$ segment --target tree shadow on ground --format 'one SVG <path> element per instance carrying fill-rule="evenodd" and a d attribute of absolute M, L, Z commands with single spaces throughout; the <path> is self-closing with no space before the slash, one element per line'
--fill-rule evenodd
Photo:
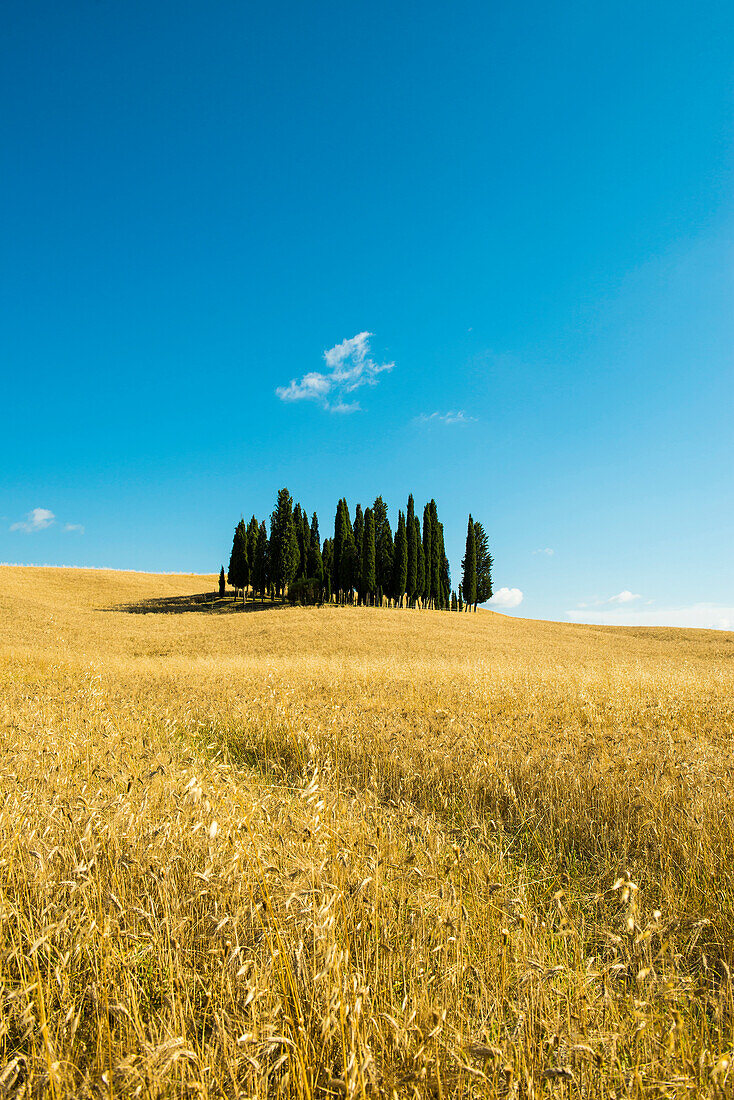
<path fill-rule="evenodd" d="M 106 611 L 122 612 L 132 614 L 182 614 L 189 613 L 222 614 L 247 613 L 271 610 L 285 606 L 282 600 L 273 601 L 267 598 L 263 601 L 248 599 L 244 606 L 241 598 L 235 599 L 230 595 L 220 597 L 215 593 L 196 594 L 167 597 L 156 597 L 127 604 L 121 604 L 102 609 Z"/>

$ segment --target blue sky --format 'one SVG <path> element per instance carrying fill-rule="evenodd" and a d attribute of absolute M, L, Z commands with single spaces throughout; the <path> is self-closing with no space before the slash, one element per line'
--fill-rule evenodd
<path fill-rule="evenodd" d="M 3 427 L 0 439 L 0 560 L 172 571 L 217 571 L 240 513 L 267 516 L 282 484 L 328 527 L 338 496 L 365 505 L 381 492 L 395 515 L 411 490 L 419 503 L 436 496 L 456 583 L 468 511 L 483 521 L 491 537 L 500 610 L 540 618 L 734 627 L 733 238 L 734 9 L 730 3 L 567 4 L 252 4 L 121 0 L 7 1 L 2 8 L 0 315 Z"/>

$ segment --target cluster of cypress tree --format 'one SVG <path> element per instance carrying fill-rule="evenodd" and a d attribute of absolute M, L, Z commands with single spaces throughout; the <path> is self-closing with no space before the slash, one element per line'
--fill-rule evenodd
<path fill-rule="evenodd" d="M 492 560 L 484 527 L 469 516 L 462 582 L 457 593 L 452 592 L 448 559 L 445 552 L 443 524 L 439 521 L 436 503 L 433 499 L 423 508 L 422 524 L 415 512 L 414 497 L 410 494 L 405 512 L 399 511 L 394 537 L 389 521 L 387 507 L 381 495 L 364 512 L 358 503 L 352 523 L 346 498 L 339 501 L 336 512 L 333 537 L 320 541 L 318 518 L 314 511 L 310 523 L 306 512 L 284 488 L 279 491 L 275 510 L 271 514 L 269 535 L 265 524 L 253 516 L 248 524 L 241 518 L 235 531 L 227 577 L 230 585 L 245 598 L 248 588 L 260 596 L 287 596 L 295 602 L 317 602 L 358 603 L 366 606 L 381 605 L 386 600 L 396 606 L 459 610 L 474 608 L 492 595 Z M 223 569 L 220 575 L 220 594 L 223 588 Z"/>

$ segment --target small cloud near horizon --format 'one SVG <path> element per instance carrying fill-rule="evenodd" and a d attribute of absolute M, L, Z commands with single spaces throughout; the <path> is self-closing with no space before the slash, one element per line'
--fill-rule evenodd
<path fill-rule="evenodd" d="M 467 415 L 464 410 L 449 410 L 448 412 L 442 413 L 435 411 L 429 415 L 424 413 L 414 418 L 414 423 L 422 424 L 435 423 L 441 423 L 449 425 L 456 424 L 465 424 L 477 421 L 476 417 Z"/>
<path fill-rule="evenodd" d="M 553 556 L 555 551 L 551 548 L 548 547 L 544 548 L 535 549 L 532 553 L 535 555 L 540 555 Z"/>
<path fill-rule="evenodd" d="M 46 529 L 55 523 L 56 518 L 53 512 L 48 509 L 42 508 L 34 508 L 27 514 L 25 519 L 14 523 L 10 525 L 10 531 L 20 531 L 26 533 L 32 533 Z"/>
<path fill-rule="evenodd" d="M 65 523 L 63 530 L 66 532 L 76 532 L 80 534 L 84 534 L 85 529 L 83 525 L 79 524 L 71 523 Z"/>
<path fill-rule="evenodd" d="M 488 607 L 510 609 L 519 606 L 523 599 L 523 592 L 518 588 L 503 587 L 496 591 L 487 603 Z"/>
<path fill-rule="evenodd" d="M 584 609 L 598 607 L 602 607 L 608 605 L 622 605 L 627 604 L 642 598 L 640 593 L 634 593 L 630 590 L 622 590 L 622 591 L 610 597 L 602 599 L 596 598 L 589 601 L 579 602 L 576 609 Z M 654 602 L 648 599 L 647 604 Z"/>
<path fill-rule="evenodd" d="M 288 403 L 300 401 L 314 401 L 327 411 L 339 414 L 347 414 L 361 410 L 359 401 L 345 401 L 345 396 L 364 386 L 376 386 L 381 373 L 391 371 L 395 362 L 378 363 L 371 357 L 369 343 L 372 333 L 365 331 L 326 350 L 322 355 L 328 370 L 307 372 L 299 379 L 292 379 L 288 385 L 276 387 L 275 393 L 281 401 Z"/>
<path fill-rule="evenodd" d="M 633 593 L 629 590 L 624 590 L 619 593 L 609 598 L 607 602 L 611 604 L 625 604 L 641 598 L 641 595 Z"/>

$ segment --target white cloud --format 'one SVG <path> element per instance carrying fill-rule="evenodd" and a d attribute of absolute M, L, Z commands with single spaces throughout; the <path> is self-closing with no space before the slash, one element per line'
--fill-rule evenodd
<path fill-rule="evenodd" d="M 53 524 L 56 518 L 53 512 L 44 508 L 34 508 L 27 515 L 25 520 L 19 521 L 11 524 L 10 531 L 21 531 L 27 533 L 33 533 L 47 528 Z"/>
<path fill-rule="evenodd" d="M 331 381 L 323 374 L 316 372 L 309 372 L 298 381 L 292 380 L 288 387 L 278 387 L 276 393 L 283 401 L 294 401 L 306 399 L 325 399 L 332 387 Z"/>
<path fill-rule="evenodd" d="M 641 599 L 640 593 L 634 593 L 629 590 L 622 590 L 622 591 L 608 598 L 595 598 L 591 600 L 577 603 L 577 609 L 582 609 L 599 607 L 603 607 L 607 605 L 623 605 Z M 647 600 L 646 603 L 651 604 L 653 600 Z"/>
<path fill-rule="evenodd" d="M 488 606 L 493 607 L 499 607 L 507 609 L 513 608 L 519 606 L 523 599 L 523 592 L 518 588 L 514 588 L 502 587 L 495 593 L 488 602 Z"/>
<path fill-rule="evenodd" d="M 11 524 L 9 530 L 27 533 L 34 533 L 46 529 L 59 522 L 53 512 L 48 509 L 40 508 L 34 508 L 27 514 L 25 519 Z M 84 525 L 66 522 L 62 528 L 64 532 L 76 532 L 80 534 L 84 534 Z"/>
<path fill-rule="evenodd" d="M 288 386 L 278 386 L 275 391 L 280 400 L 287 402 L 306 400 L 316 401 L 325 409 L 337 413 L 351 413 L 361 409 L 358 401 L 344 401 L 345 396 L 364 386 L 375 386 L 381 373 L 392 370 L 395 363 L 377 363 L 370 355 L 369 341 L 373 333 L 363 332 L 325 351 L 323 357 L 328 370 L 324 372 L 309 371 L 299 379 L 292 379 Z"/>
<path fill-rule="evenodd" d="M 444 414 L 437 411 L 430 414 L 423 413 L 414 418 L 414 422 L 423 424 L 432 423 L 443 423 L 448 425 L 457 424 L 464 424 L 476 421 L 477 417 L 468 416 L 464 410 L 450 410 Z"/>
<path fill-rule="evenodd" d="M 553 556 L 554 554 L 554 549 L 547 547 L 537 549 L 532 552 L 535 555 L 540 555 Z"/>
<path fill-rule="evenodd" d="M 594 611 L 579 608 L 566 612 L 567 617 L 575 622 L 603 625 L 634 626 L 661 626 L 726 630 L 734 632 L 734 607 L 725 606 L 712 603 L 702 602 L 690 605 L 656 608 L 630 608 L 622 606 Z"/>
<path fill-rule="evenodd" d="M 628 590 L 624 590 L 619 593 L 609 598 L 606 602 L 612 604 L 625 604 L 637 600 L 641 598 L 640 594 L 635 594 Z"/>

